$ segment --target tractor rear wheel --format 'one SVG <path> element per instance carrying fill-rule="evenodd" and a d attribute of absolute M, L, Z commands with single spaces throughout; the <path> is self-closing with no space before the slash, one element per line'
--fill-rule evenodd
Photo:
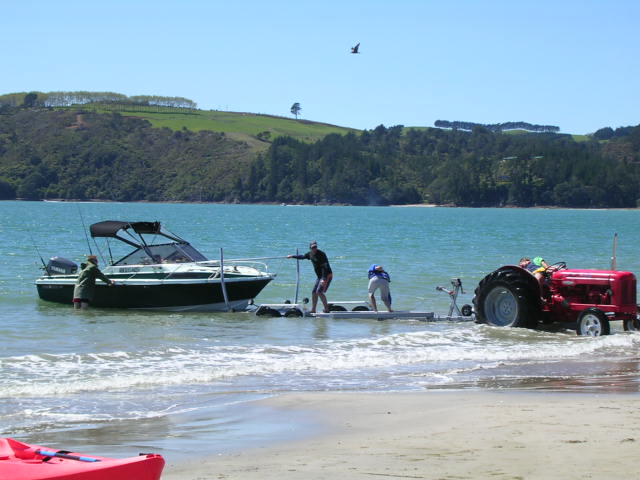
<path fill-rule="evenodd" d="M 594 307 L 590 307 L 582 311 L 578 317 L 576 331 L 579 336 L 593 336 L 610 335 L 610 323 L 604 312 Z"/>
<path fill-rule="evenodd" d="M 535 328 L 541 315 L 540 287 L 537 281 L 529 272 L 517 267 L 507 266 L 499 269 L 486 276 L 479 284 L 475 291 L 475 296 L 473 300 L 477 323 L 486 323 L 493 326 Z"/>
<path fill-rule="evenodd" d="M 623 325 L 624 331 L 640 331 L 640 320 L 637 318 L 633 318 L 629 319 L 624 319 Z"/>

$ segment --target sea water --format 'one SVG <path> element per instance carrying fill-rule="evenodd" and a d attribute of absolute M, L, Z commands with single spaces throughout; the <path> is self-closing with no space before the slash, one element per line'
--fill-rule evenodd
<path fill-rule="evenodd" d="M 266 318 L 247 313 L 179 313 L 98 309 L 78 313 L 69 306 L 40 302 L 33 282 L 50 256 L 63 256 L 79 263 L 88 252 L 107 254 L 86 239 L 88 225 L 103 220 L 159 221 L 211 258 L 218 258 L 222 247 L 226 258 L 274 257 L 265 262 L 278 277 L 255 299 L 259 303 L 280 303 L 295 296 L 296 262 L 285 255 L 306 251 L 310 241 L 316 240 L 331 262 L 335 277 L 328 293 L 329 301 L 366 300 L 368 265 L 379 263 L 391 274 L 394 308 L 448 312 L 450 297 L 435 287 L 451 288 L 451 278 L 461 278 L 464 291 L 457 303 L 471 303 L 476 283 L 498 266 L 516 263 L 521 256 L 543 256 L 549 263 L 564 261 L 573 268 L 610 268 L 614 233 L 618 233 L 617 268 L 639 273 L 640 210 L 482 209 L 187 204 L 0 202 L 0 435 L 54 447 L 71 447 L 96 454 L 130 455 L 132 450 L 160 452 L 171 458 L 197 450 L 209 453 L 300 435 L 319 426 L 301 413 L 270 411 L 255 400 L 288 392 L 312 391 L 363 392 L 487 389 L 551 390 L 577 392 L 612 392 L 637 394 L 640 334 L 623 332 L 619 321 L 612 324 L 612 335 L 598 338 L 577 337 L 572 331 L 552 332 L 496 328 L 468 323 L 434 323 L 415 320 L 337 320 L 306 318 Z M 301 284 L 300 297 L 307 296 L 315 279 L 310 262 L 300 262 Z"/>

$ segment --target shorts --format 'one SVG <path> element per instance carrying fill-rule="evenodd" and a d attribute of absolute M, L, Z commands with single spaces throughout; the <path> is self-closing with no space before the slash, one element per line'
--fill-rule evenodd
<path fill-rule="evenodd" d="M 378 276 L 375 276 L 370 279 L 368 289 L 369 294 L 372 295 L 374 294 L 376 290 L 380 289 L 381 299 L 382 297 L 383 301 L 391 302 L 391 297 L 389 285 L 388 281 Z"/>
<path fill-rule="evenodd" d="M 326 278 L 322 279 L 323 278 L 317 278 L 316 282 L 312 290 L 312 293 L 319 294 L 320 294 L 326 293 L 330 285 L 332 278 L 332 273 L 329 273 Z M 321 281 L 324 280 L 324 282 Z"/>

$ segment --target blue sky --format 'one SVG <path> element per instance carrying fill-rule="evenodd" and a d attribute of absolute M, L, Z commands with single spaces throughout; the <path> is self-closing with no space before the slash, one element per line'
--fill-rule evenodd
<path fill-rule="evenodd" d="M 0 37 L 3 53 L 0 93 L 27 91 L 110 91 L 131 95 L 183 96 L 197 102 L 200 108 L 230 110 L 290 116 L 291 104 L 300 102 L 302 118 L 362 129 L 379 125 L 432 126 L 435 119 L 493 123 L 516 121 L 559 126 L 564 133 L 589 133 L 606 126 L 615 127 L 640 124 L 640 54 L 640 3 L 634 0 L 584 1 L 362 1 L 166 1 L 160 0 L 60 1 L 4 0 Z M 360 41 L 361 55 L 351 55 L 348 51 Z"/>

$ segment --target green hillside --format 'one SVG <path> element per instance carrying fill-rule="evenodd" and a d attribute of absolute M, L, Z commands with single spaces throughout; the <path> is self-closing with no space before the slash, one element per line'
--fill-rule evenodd
<path fill-rule="evenodd" d="M 19 92 L 0 95 L 0 111 L 18 108 L 50 108 L 79 113 L 91 112 L 96 113 L 117 113 L 123 116 L 147 120 L 156 128 L 168 128 L 174 131 L 189 130 L 193 132 L 212 131 L 226 134 L 228 138 L 246 143 L 254 153 L 266 150 L 270 142 L 281 136 L 288 136 L 300 141 L 310 143 L 317 141 L 332 133 L 342 134 L 359 131 L 354 129 L 323 123 L 271 115 L 240 112 L 233 112 L 197 109 L 197 105 L 194 101 L 181 97 L 173 97 L 140 95 L 131 97 L 113 92 L 93 92 L 83 91 L 61 92 Z"/>
<path fill-rule="evenodd" d="M 162 109 L 166 111 L 147 111 L 143 108 L 121 109 L 113 109 L 106 105 L 85 105 L 83 108 L 102 113 L 116 111 L 124 116 L 146 119 L 155 127 L 161 128 L 166 127 L 176 131 L 184 128 L 196 132 L 204 130 L 223 132 L 234 139 L 247 141 L 254 145 L 257 138 L 268 142 L 279 136 L 289 136 L 305 142 L 314 142 L 332 133 L 345 134 L 351 131 L 355 132 L 358 130 L 328 124 L 268 115 L 238 112 L 171 109 Z"/>
<path fill-rule="evenodd" d="M 54 109 L 18 109 L 10 114 L 0 114 L 0 198 L 9 198 L 13 195 L 26 199 L 88 199 L 190 201 L 220 201 L 227 198 L 239 179 L 245 176 L 256 156 L 247 143 L 235 141 L 223 132 L 180 130 L 154 127 L 144 120 L 113 113 L 97 113 L 58 108 Z"/>

